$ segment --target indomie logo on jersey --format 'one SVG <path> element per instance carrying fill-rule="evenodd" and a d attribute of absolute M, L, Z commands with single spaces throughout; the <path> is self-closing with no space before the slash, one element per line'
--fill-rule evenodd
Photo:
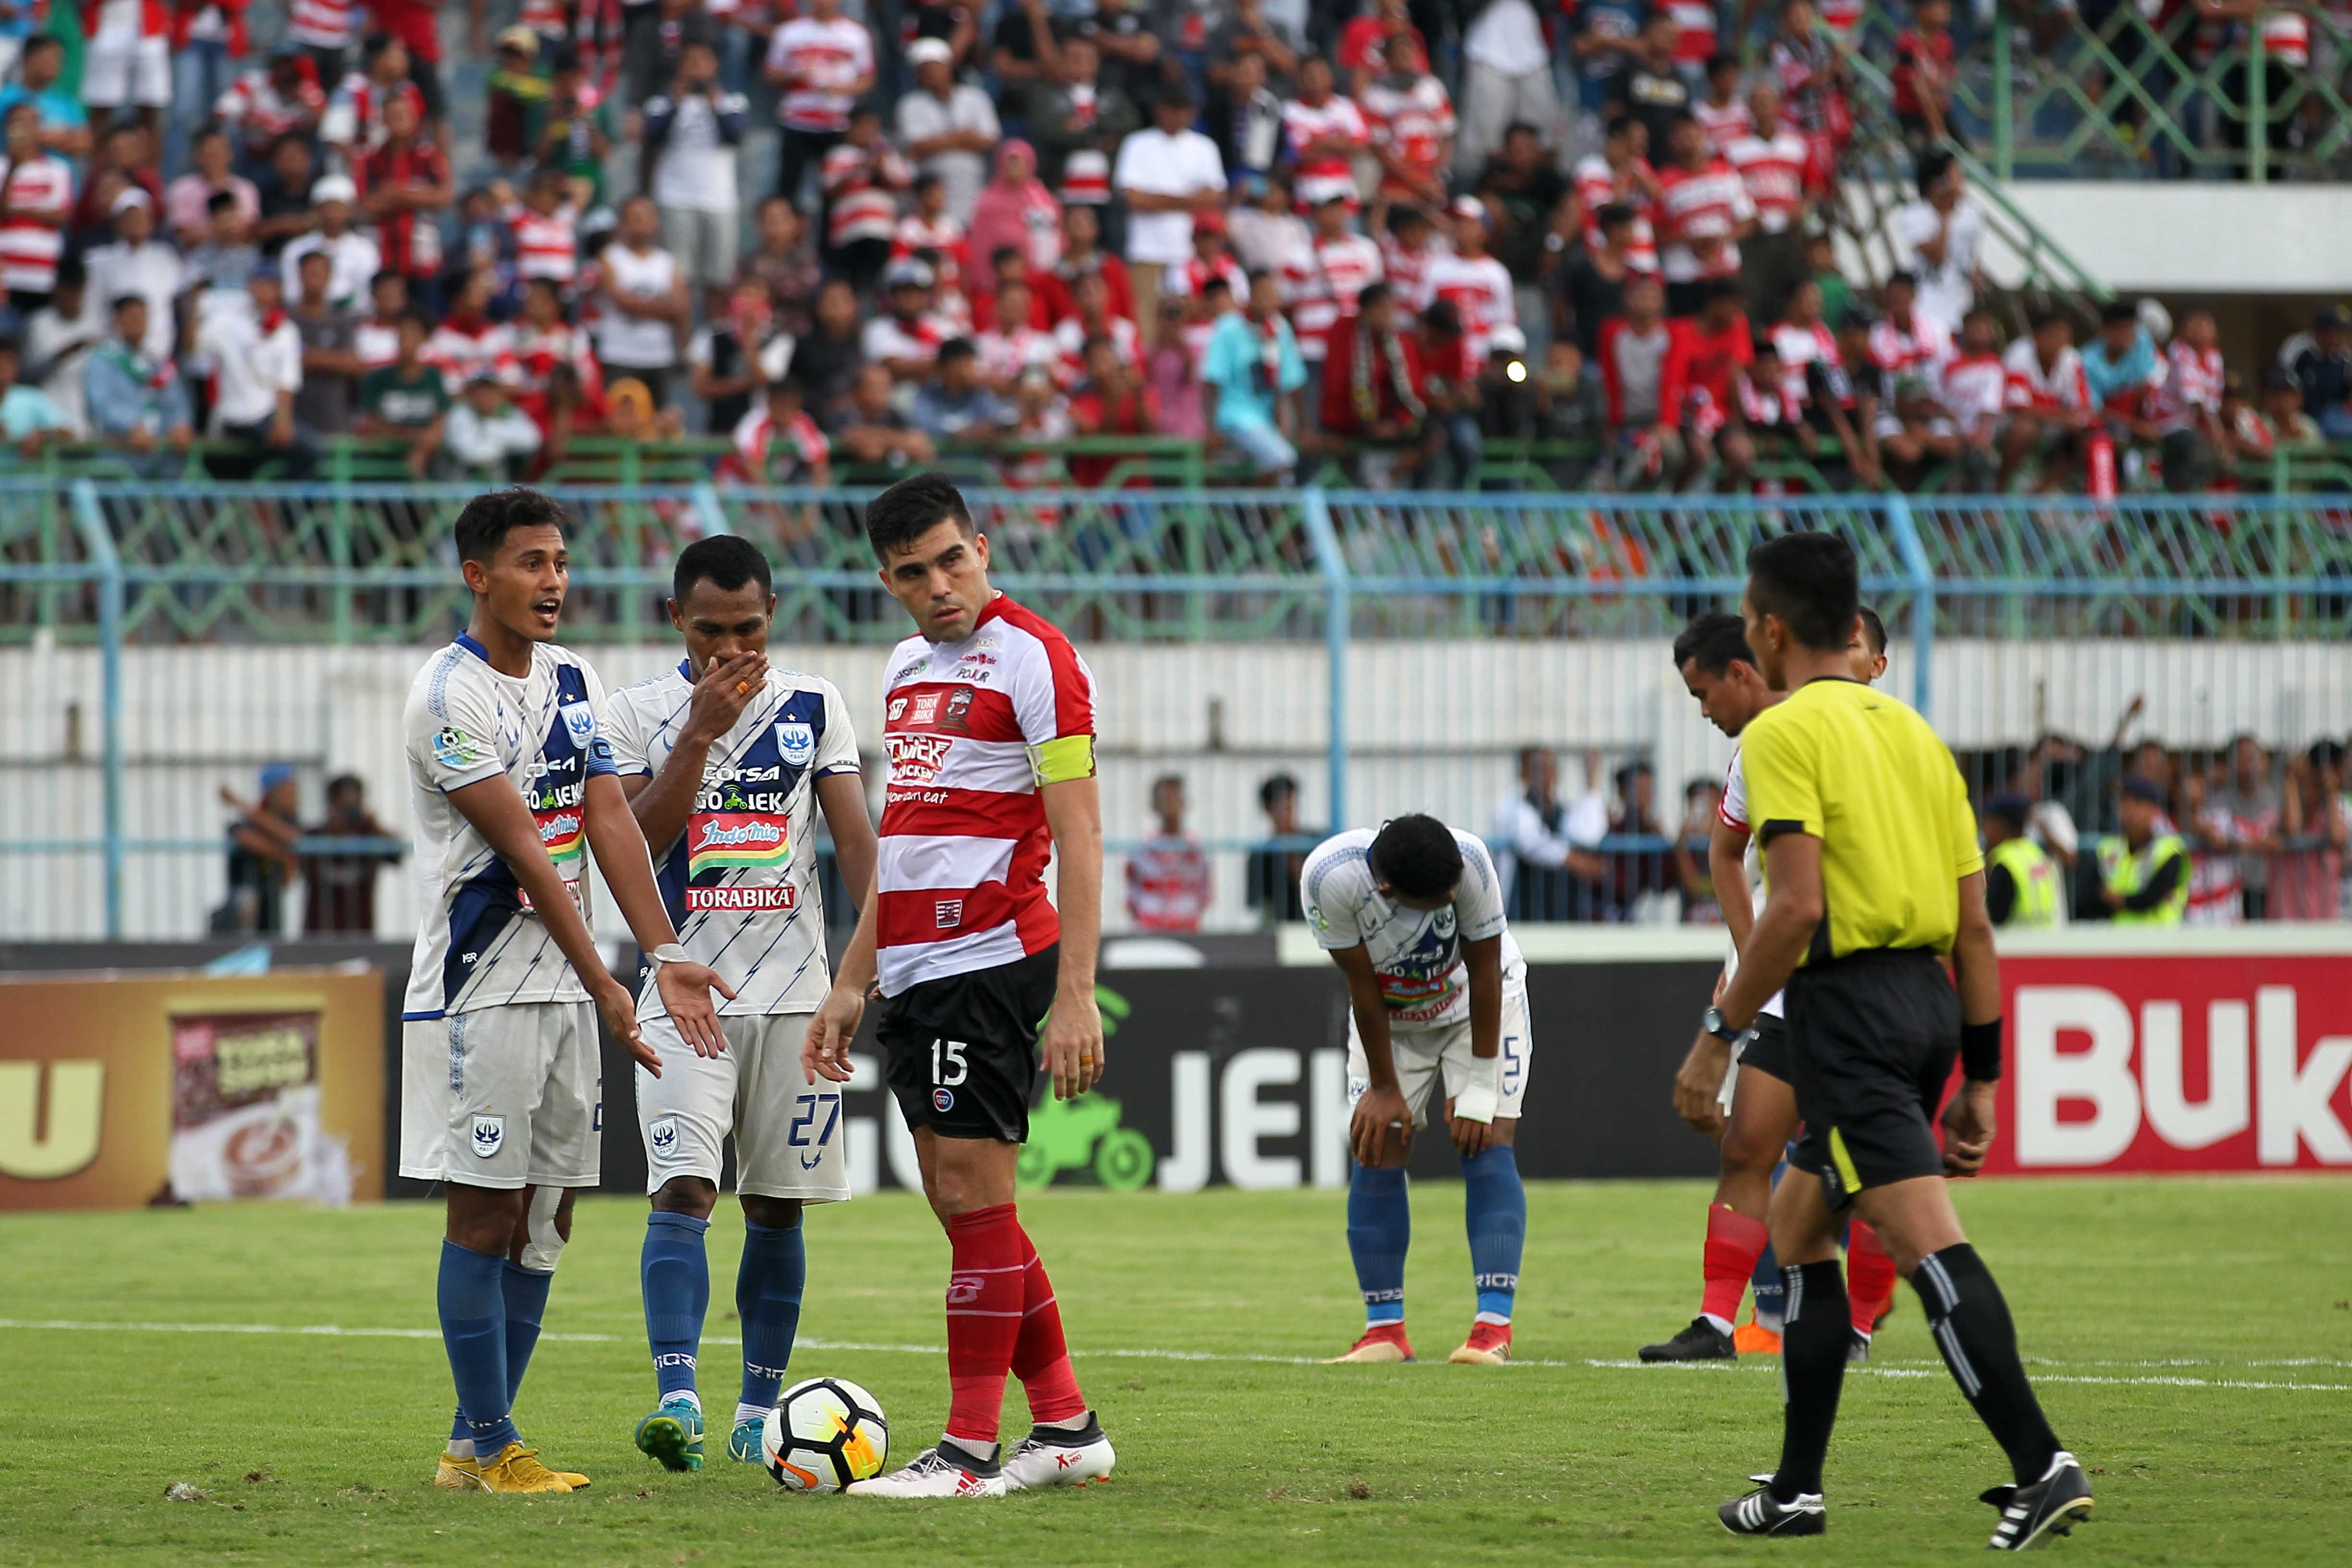
<path fill-rule="evenodd" d="M 688 876 L 723 868 L 753 868 L 781 865 L 791 858 L 787 823 L 774 816 L 733 812 L 695 816 L 689 826 Z"/>
<path fill-rule="evenodd" d="M 891 759 L 891 783 L 920 784 L 934 781 L 954 744 L 954 737 L 936 734 L 893 734 L 886 736 L 886 744 Z"/>
<path fill-rule="evenodd" d="M 551 858 L 558 862 L 578 858 L 583 852 L 583 815 L 578 809 L 567 806 L 551 810 L 535 810 L 533 814 L 543 846 Z"/>

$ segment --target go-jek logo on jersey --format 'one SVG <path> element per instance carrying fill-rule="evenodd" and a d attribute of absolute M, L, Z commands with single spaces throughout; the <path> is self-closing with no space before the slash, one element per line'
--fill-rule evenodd
<path fill-rule="evenodd" d="M 725 812 L 696 816 L 689 827 L 688 877 L 724 868 L 754 868 L 782 865 L 789 859 L 790 847 L 785 822 L 774 816 L 749 813 Z"/>
<path fill-rule="evenodd" d="M 921 734 L 892 734 L 885 737 L 891 762 L 890 784 L 929 784 L 935 780 L 954 743 L 953 736 L 929 733 Z"/>

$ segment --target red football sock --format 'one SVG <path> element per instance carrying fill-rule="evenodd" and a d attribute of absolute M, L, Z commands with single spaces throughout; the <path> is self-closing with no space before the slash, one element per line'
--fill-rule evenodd
<path fill-rule="evenodd" d="M 1846 1265 L 1852 1328 L 1865 1334 L 1872 1332 L 1874 1321 L 1894 1293 L 1897 1279 L 1896 1267 L 1872 1226 L 1858 1217 L 1851 1222 L 1848 1238 Z"/>
<path fill-rule="evenodd" d="M 951 1247 L 951 1275 L 946 1295 L 946 1321 L 951 1400 L 944 1435 L 984 1447 L 997 1441 L 1005 1384 L 1023 1321 L 1024 1258 L 1029 1250 L 1012 1204 L 1007 1204 L 951 1216 L 945 1223 Z"/>
<path fill-rule="evenodd" d="M 1088 1408 L 1071 1367 L 1054 1290 L 1037 1252 L 1024 1232 L 1021 1238 L 1027 1257 L 1024 1283 L 1024 1313 L 1011 1363 L 1013 1373 L 1021 1380 L 1034 1425 L 1058 1423 L 1083 1415 Z"/>
<path fill-rule="evenodd" d="M 1743 1215 L 1727 1205 L 1716 1203 L 1708 1208 L 1704 1258 L 1703 1313 L 1727 1322 L 1735 1321 L 1739 1304 L 1770 1236 L 1765 1222 Z"/>

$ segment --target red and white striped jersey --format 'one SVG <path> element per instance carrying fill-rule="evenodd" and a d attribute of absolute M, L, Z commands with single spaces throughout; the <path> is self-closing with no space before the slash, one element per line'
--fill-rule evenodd
<path fill-rule="evenodd" d="M 1151 932 L 1188 932 L 1197 931 L 1210 898 L 1210 869 L 1207 856 L 1196 839 L 1189 836 L 1160 833 L 1149 837 L 1128 857 L 1126 867 L 1127 905 L 1136 930 Z"/>
<path fill-rule="evenodd" d="M 2154 412 L 2160 427 L 2168 431 L 2191 427 L 2200 416 L 2218 416 L 2226 375 L 2223 358 L 2219 347 L 2200 352 L 2176 337 L 2166 351 L 2166 376 L 2157 388 Z"/>
<path fill-rule="evenodd" d="M 1348 234 L 1286 257 L 1281 267 L 1283 301 L 1289 310 L 1301 357 L 1312 363 L 1325 359 L 1328 350 L 1328 334 L 1343 317 L 1353 312 L 1362 289 L 1384 276 L 1380 247 L 1366 237 Z"/>
<path fill-rule="evenodd" d="M 1755 131 L 1753 116 L 1744 101 L 1736 97 L 1727 105 L 1717 105 L 1706 100 L 1694 99 L 1689 110 L 1706 133 L 1713 152 L 1718 155 L 1731 157 L 1733 144 L 1742 139 L 1752 136 Z"/>
<path fill-rule="evenodd" d="M 552 372 L 561 363 L 572 367 L 591 400 L 602 393 L 602 373 L 588 332 L 583 328 L 561 322 L 542 331 L 526 322 L 515 326 L 512 351 L 518 368 L 517 390 L 526 394 L 544 393 Z"/>
<path fill-rule="evenodd" d="M 898 360 L 929 363 L 935 359 L 940 346 L 950 338 L 958 334 L 942 318 L 934 314 L 924 313 L 907 322 L 893 314 L 884 314 L 868 320 L 861 331 L 860 353 L 869 363 Z"/>
<path fill-rule="evenodd" d="M 394 97 L 407 97 L 422 120 L 425 107 L 420 89 L 412 82 L 403 80 L 387 92 L 361 72 L 348 74 L 329 104 L 320 126 L 320 139 L 331 146 L 345 147 L 355 160 L 377 149 L 384 140 L 383 114 L 386 104 Z"/>
<path fill-rule="evenodd" d="M 518 21 L 549 40 L 561 40 L 572 30 L 569 0 L 521 0 Z M 719 6 L 713 5 L 706 8 L 715 16 L 719 13 Z"/>
<path fill-rule="evenodd" d="M 1822 25 L 1840 38 L 1849 38 L 1860 26 L 1866 12 L 1865 0 L 1822 0 L 1816 12 Z"/>
<path fill-rule="evenodd" d="M 1951 359 L 1944 367 L 1940 384 L 1940 400 L 1952 416 L 1964 435 L 1973 438 L 1984 433 L 2007 409 L 2008 371 L 1999 357 L 1990 354 L 1963 354 Z"/>
<path fill-rule="evenodd" d="M 1438 258 L 1452 254 L 1451 244 L 1434 236 L 1419 250 L 1407 249 L 1391 235 L 1384 233 L 1379 241 L 1384 276 L 1402 301 L 1416 312 L 1427 304 L 1426 284 L 1429 267 Z"/>
<path fill-rule="evenodd" d="M 1061 342 L 1052 333 L 1024 325 L 1008 333 L 992 328 L 972 339 L 982 378 L 993 382 L 1012 383 L 1032 368 L 1042 369 L 1062 384 L 1066 374 Z"/>
<path fill-rule="evenodd" d="M 2040 413 L 2088 412 L 2093 407 L 2079 353 L 2071 344 L 2062 348 L 2053 365 L 2045 370 L 2041 363 L 2033 338 L 2028 335 L 2011 343 L 2001 358 L 2006 376 L 2006 407 Z"/>
<path fill-rule="evenodd" d="M 1443 83 L 1433 75 L 1423 74 L 1402 90 L 1376 80 L 1366 87 L 1360 105 L 1369 128 L 1370 146 L 1386 149 L 1415 173 L 1425 177 L 1438 174 L 1443 143 L 1456 132 L 1458 120 Z M 1383 169 L 1382 190 L 1392 196 L 1407 195 L 1407 190 Z"/>
<path fill-rule="evenodd" d="M 1716 8 L 1710 0 L 1666 0 L 1660 9 L 1676 22 L 1679 30 L 1673 58 L 1683 67 L 1700 67 L 1717 51 L 1717 23 Z"/>
<path fill-rule="evenodd" d="M 1803 203 L 1810 149 L 1802 135 L 1784 125 L 1769 140 L 1751 132 L 1734 140 L 1722 153 L 1740 176 L 1757 215 L 1759 230 L 1778 235 L 1798 220 Z"/>
<path fill-rule="evenodd" d="M 1353 207 L 1357 196 L 1351 153 L 1326 153 L 1308 158 L 1302 152 L 1309 143 L 1332 137 L 1343 138 L 1358 152 L 1370 146 L 1370 132 L 1361 111 L 1352 100 L 1336 93 L 1316 107 L 1296 100 L 1286 102 L 1281 112 L 1286 142 L 1292 157 L 1298 160 L 1295 179 L 1295 194 L 1300 207 L 1310 209 L 1335 196 L 1344 196 Z"/>
<path fill-rule="evenodd" d="M 898 226 L 898 192 L 912 184 L 912 173 L 903 158 L 888 146 L 861 147 L 844 142 L 828 151 L 821 166 L 822 185 L 828 203 L 827 244 L 836 250 L 861 240 L 892 240 Z"/>
<path fill-rule="evenodd" d="M 1080 316 L 1066 317 L 1054 329 L 1054 337 L 1063 356 L 1062 384 L 1075 385 L 1084 375 L 1084 344 L 1091 334 Z M 1120 361 L 1133 368 L 1143 364 L 1143 349 L 1139 329 L 1131 319 L 1108 315 L 1106 329 L 1100 335 L 1109 338 Z"/>
<path fill-rule="evenodd" d="M 1461 316 L 1466 374 L 1475 378 L 1488 358 L 1491 333 L 1496 327 L 1518 324 L 1514 284 L 1505 265 L 1489 254 L 1471 258 L 1451 254 L 1432 264 L 1427 274 L 1425 287 L 1430 300 L 1453 300 Z"/>
<path fill-rule="evenodd" d="M 487 374 L 511 386 L 518 383 L 520 374 L 513 329 L 505 324 L 484 321 L 477 328 L 467 328 L 445 319 L 436 329 L 419 353 L 420 361 L 439 370 L 451 397 L 461 396 L 468 384 Z"/>
<path fill-rule="evenodd" d="M 799 477 L 801 471 L 824 461 L 830 453 L 827 438 L 805 410 L 795 410 L 780 428 L 764 400 L 753 406 L 736 425 L 731 437 L 734 452 L 749 479 L 762 483 L 786 483 Z"/>
<path fill-rule="evenodd" d="M 399 322 L 397 319 L 388 321 L 379 321 L 371 318 L 359 322 L 354 331 L 353 351 L 365 369 L 372 370 L 395 363 L 398 356 Z"/>
<path fill-rule="evenodd" d="M 546 278 L 568 285 L 576 279 L 579 266 L 577 237 L 579 212 L 576 204 L 566 202 L 553 213 L 543 215 L 526 205 L 509 219 L 516 244 L 516 273 L 522 279 Z"/>
<path fill-rule="evenodd" d="M 310 75 L 307 60 L 303 62 L 304 77 L 291 95 L 280 92 L 267 68 L 254 68 L 240 75 L 216 102 L 214 114 L 220 120 L 241 128 L 249 146 L 269 147 L 286 134 L 321 121 L 327 106 L 325 93 Z"/>
<path fill-rule="evenodd" d="M 58 264 L 64 250 L 64 228 L 13 217 L 0 223 L 0 284 L 9 289 L 45 294 L 54 291 Z M 66 161 L 43 153 L 18 163 L 0 157 L 0 207 L 29 215 L 53 215 L 63 219 L 73 203 L 73 175 Z"/>
<path fill-rule="evenodd" d="M 1757 212 L 1742 178 L 1725 159 L 1716 158 L 1696 173 L 1671 164 L 1658 174 L 1661 189 L 1656 214 L 1664 276 L 1671 283 L 1738 276 L 1741 263 L 1734 235 L 1738 226 L 1755 217 Z M 1700 249 L 1714 241 L 1702 259 Z"/>
<path fill-rule="evenodd" d="M 1001 594 L 982 609 L 969 637 L 948 645 L 911 637 L 892 653 L 886 683 L 885 742 L 889 761 L 877 859 L 878 966 L 881 992 L 893 996 L 921 982 L 1014 963 L 1057 942 L 1060 925 L 1042 877 L 1053 847 L 1039 790 L 1045 784 L 1094 776 L 1097 689 L 1091 673 L 1059 629 Z"/>
<path fill-rule="evenodd" d="M 348 46 L 352 34 L 352 17 L 357 7 L 352 0 L 291 0 L 286 31 L 289 37 L 315 47 L 337 51 Z"/>
<path fill-rule="evenodd" d="M 1638 271 L 1657 272 L 1659 261 L 1652 222 L 1653 205 L 1646 193 L 1629 177 L 1621 179 L 1603 156 L 1593 154 L 1578 161 L 1571 174 L 1585 213 L 1585 240 L 1590 248 L 1598 252 L 1603 245 L 1599 216 L 1602 207 L 1615 203 L 1632 206 L 1636 214 L 1633 239 L 1629 248 L 1629 262 Z"/>
<path fill-rule="evenodd" d="M 1218 255 L 1213 262 L 1204 263 L 1197 254 L 1181 267 L 1168 268 L 1161 274 L 1160 288 L 1161 295 L 1186 298 L 1198 296 L 1212 278 L 1222 278 L 1226 281 L 1237 303 L 1246 301 L 1248 289 L 1246 274 L 1231 254 Z"/>
<path fill-rule="evenodd" d="M 2310 64 L 2310 26 L 2308 18 L 2298 10 L 2282 9 L 2264 11 L 2260 16 L 2259 26 L 2267 58 L 2285 66 L 2302 68 Z"/>
<path fill-rule="evenodd" d="M 1782 398 L 1793 407 L 1802 407 L 1810 399 L 1808 370 L 1817 363 L 1832 369 L 1843 369 L 1843 359 L 1833 334 L 1825 323 L 1818 321 L 1803 326 L 1783 322 L 1772 327 L 1769 336 L 1782 365 Z"/>
<path fill-rule="evenodd" d="M 1064 204 L 1095 206 L 1107 205 L 1112 199 L 1112 173 L 1108 154 L 1097 149 L 1083 148 L 1069 153 L 1065 161 L 1059 195 Z"/>
<path fill-rule="evenodd" d="M 1949 334 L 1938 321 L 1915 310 L 1909 322 L 1900 323 L 1885 315 L 1873 323 L 1867 334 L 1872 364 L 1891 375 L 1925 374 L 1932 380 L 1937 368 L 1952 358 L 1956 349 Z"/>
<path fill-rule="evenodd" d="M 875 59 L 871 37 L 861 24 L 841 16 L 829 22 L 803 16 L 785 22 L 772 36 L 766 63 L 788 77 L 779 101 L 778 116 L 788 129 L 836 133 L 847 129 L 856 83 L 874 70 Z"/>
<path fill-rule="evenodd" d="M 890 255 L 894 262 L 910 258 L 919 251 L 929 251 L 935 259 L 936 288 L 934 296 L 939 312 L 960 331 L 968 331 L 971 324 L 970 300 L 964 290 L 964 279 L 969 268 L 969 241 L 964 225 L 946 214 L 934 221 L 915 214 L 899 218 L 894 232 Z"/>

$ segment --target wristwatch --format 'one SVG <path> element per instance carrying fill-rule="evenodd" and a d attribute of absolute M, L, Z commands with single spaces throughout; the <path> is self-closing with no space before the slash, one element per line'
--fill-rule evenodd
<path fill-rule="evenodd" d="M 1711 1005 L 1705 1010 L 1702 1018 L 1702 1030 L 1730 1045 L 1737 1044 L 1745 1031 L 1730 1027 L 1718 1006 Z"/>

